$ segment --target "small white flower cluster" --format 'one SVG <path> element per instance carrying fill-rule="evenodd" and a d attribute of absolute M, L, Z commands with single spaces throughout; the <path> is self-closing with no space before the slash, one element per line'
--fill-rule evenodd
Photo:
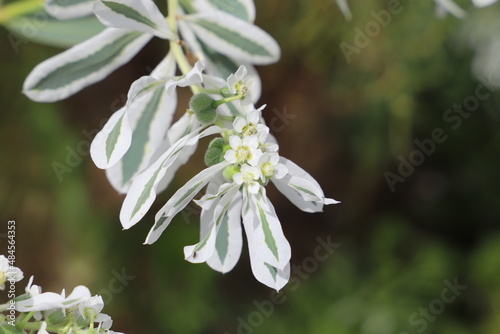
<path fill-rule="evenodd" d="M 15 319 L 11 316 L 0 314 L 0 318 L 6 318 L 0 325 L 0 333 L 4 328 L 6 333 L 11 333 L 13 325 L 16 329 L 16 333 L 31 333 L 36 329 L 38 334 L 61 333 L 70 334 L 97 333 L 108 334 L 122 334 L 111 330 L 112 320 L 109 315 L 101 313 L 104 303 L 100 295 L 92 296 L 88 288 L 84 286 L 77 286 L 67 297 L 64 289 L 61 294 L 51 292 L 42 292 L 41 287 L 32 283 L 34 278 L 32 275 L 25 289 L 25 293 L 13 298 L 7 303 L 0 306 L 0 313 L 14 310 L 21 313 Z M 14 270 L 18 282 L 24 277 L 22 271 L 17 267 L 13 270 L 5 271 L 5 257 L 0 255 L 0 277 L 10 276 Z"/>

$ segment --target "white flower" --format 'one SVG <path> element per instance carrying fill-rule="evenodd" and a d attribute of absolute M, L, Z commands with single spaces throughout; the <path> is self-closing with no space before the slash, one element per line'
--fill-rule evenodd
<path fill-rule="evenodd" d="M 251 110 L 253 106 L 253 102 L 255 99 L 253 98 L 255 87 L 254 79 L 248 75 L 248 71 L 244 65 L 241 65 L 235 73 L 230 75 L 227 79 L 227 86 L 229 90 L 232 94 L 239 94 L 243 96 L 240 100 L 241 106 L 246 110 Z"/>
<path fill-rule="evenodd" d="M 5 282 L 8 281 L 13 282 L 17 282 L 23 279 L 23 273 L 18 267 L 12 266 L 11 266 L 9 261 L 4 255 L 0 255 L 0 290 L 4 290 L 5 288 Z"/>
<path fill-rule="evenodd" d="M 226 152 L 224 157 L 227 162 L 234 164 L 242 164 L 246 162 L 254 167 L 258 162 L 262 153 L 258 148 L 259 144 L 258 138 L 255 136 L 242 137 L 244 138 L 234 135 L 229 138 L 229 142 L 231 149 Z"/>
<path fill-rule="evenodd" d="M 261 186 L 258 181 L 261 175 L 259 168 L 243 164 L 240 172 L 235 174 L 233 177 L 234 182 L 239 185 L 245 184 L 249 192 L 255 195 L 259 190 Z"/>
<path fill-rule="evenodd" d="M 67 309 L 91 298 L 90 291 L 84 286 L 77 286 L 67 298 L 65 295 L 65 290 L 60 294 L 49 292 L 43 293 L 21 301 L 16 302 L 16 310 L 21 312 L 44 311 L 58 309 Z"/>
<path fill-rule="evenodd" d="M 246 118 L 242 117 L 238 117 L 234 120 L 233 125 L 234 131 L 244 136 L 257 136 L 260 142 L 264 142 L 269 132 L 269 128 L 260 122 L 261 118 L 261 111 L 254 109 L 247 114 Z"/>
<path fill-rule="evenodd" d="M 98 295 L 97 295 L 85 300 L 78 305 L 78 309 L 83 318 L 95 318 L 103 308 L 104 307 L 104 303 L 102 297 Z"/>
<path fill-rule="evenodd" d="M 259 166 L 261 177 L 262 182 L 267 182 L 270 178 L 278 179 L 278 180 L 284 177 L 288 172 L 288 168 L 283 164 L 279 162 L 280 158 L 277 153 L 264 153 L 261 157 L 259 161 Z"/>

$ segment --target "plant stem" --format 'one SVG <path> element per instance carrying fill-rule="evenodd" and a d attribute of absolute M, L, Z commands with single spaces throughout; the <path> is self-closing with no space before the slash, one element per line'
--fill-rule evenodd
<path fill-rule="evenodd" d="M 237 95 L 225 98 L 220 100 L 214 101 L 213 106 L 216 107 L 217 107 L 223 104 L 234 101 L 238 100 L 244 97 L 242 94 L 239 94 Z"/>
<path fill-rule="evenodd" d="M 180 40 L 179 37 L 176 40 L 170 40 L 170 50 L 174 55 L 178 65 L 181 71 L 184 75 L 191 71 L 192 67 L 189 62 L 181 46 Z M 167 20 L 172 31 L 176 36 L 178 36 L 178 31 L 177 20 L 177 15 L 179 4 L 178 0 L 168 0 L 168 16 Z M 193 93 L 195 94 L 200 92 L 200 88 L 195 85 L 190 86 Z"/>
<path fill-rule="evenodd" d="M 4 25 L 13 19 L 24 15 L 32 13 L 43 8 L 44 0 L 23 0 L 21 1 L 17 1 L 0 7 L 0 25 Z"/>

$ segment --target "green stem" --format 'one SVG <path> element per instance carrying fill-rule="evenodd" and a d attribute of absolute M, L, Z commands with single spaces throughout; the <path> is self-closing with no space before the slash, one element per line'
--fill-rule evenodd
<path fill-rule="evenodd" d="M 24 0 L 20 1 L 16 1 L 0 7 L 0 25 L 4 25 L 13 19 L 24 15 L 32 13 L 43 8 L 44 0 Z"/>
<path fill-rule="evenodd" d="M 191 71 L 192 67 L 189 62 L 181 46 L 181 42 L 179 37 L 176 38 L 178 39 L 170 41 L 170 49 L 174 56 L 181 71 L 184 75 Z M 177 22 L 177 14 L 179 6 L 179 0 L 168 0 L 168 16 L 167 21 L 169 24 L 170 28 L 175 35 L 178 36 L 178 29 Z M 200 93 L 200 88 L 196 86 L 191 86 L 191 89 L 194 94 Z"/>
<path fill-rule="evenodd" d="M 23 314 L 24 316 L 23 318 L 22 315 L 18 318 L 16 322 L 17 323 L 16 326 L 21 329 L 24 329 L 28 322 L 32 317 L 35 313 L 36 312 L 28 312 L 30 313 Z"/>
<path fill-rule="evenodd" d="M 37 330 L 39 330 L 42 323 L 39 321 L 35 321 L 37 322 L 30 322 L 24 325 L 23 329 L 32 331 Z M 47 327 L 47 331 L 52 332 L 58 332 L 60 331 L 60 327 L 55 325 L 48 325 Z"/>
<path fill-rule="evenodd" d="M 234 101 L 238 100 L 244 97 L 242 94 L 239 94 L 237 95 L 225 98 L 220 100 L 214 101 L 213 105 L 215 108 L 223 104 Z"/>
<path fill-rule="evenodd" d="M 222 89 L 212 89 L 200 88 L 199 91 L 203 93 L 212 94 L 217 94 L 222 95 L 221 90 Z"/>

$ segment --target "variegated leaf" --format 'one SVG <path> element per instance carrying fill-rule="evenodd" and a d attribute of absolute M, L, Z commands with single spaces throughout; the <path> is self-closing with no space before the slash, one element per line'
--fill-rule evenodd
<path fill-rule="evenodd" d="M 268 34 L 253 24 L 221 11 L 216 11 L 200 14 L 185 15 L 184 19 L 192 23 L 191 26 L 200 40 L 216 51 L 229 57 L 242 61 L 254 64 L 268 64 L 276 62 L 280 56 L 280 49 L 276 41 Z"/>
<path fill-rule="evenodd" d="M 254 239 L 255 252 L 261 257 L 263 261 L 279 269 L 283 269 L 290 260 L 291 256 L 291 249 L 288 241 L 285 237 L 282 230 L 281 224 L 271 203 L 267 197 L 263 187 L 258 194 L 250 198 L 254 212 L 254 231 L 253 235 Z"/>
<path fill-rule="evenodd" d="M 45 10 L 52 16 L 60 20 L 64 20 L 78 18 L 82 17 L 87 16 L 93 13 L 93 0 L 45 0 Z"/>
<path fill-rule="evenodd" d="M 226 273 L 232 270 L 240 258 L 243 243 L 241 225 L 241 212 L 242 202 L 241 195 L 237 195 L 234 199 L 225 215 L 221 221 L 218 227 L 214 254 L 207 260 L 207 264 L 213 269 L 223 273 Z"/>
<path fill-rule="evenodd" d="M 122 107 L 112 115 L 102 130 L 96 135 L 91 144 L 90 152 L 91 157 L 98 168 L 105 169 L 115 165 L 127 151 L 129 149 L 132 138 L 132 133 L 126 112 L 126 108 Z"/>
<path fill-rule="evenodd" d="M 153 1 L 149 0 L 97 0 L 94 5 L 94 11 L 99 20 L 104 24 L 110 27 L 127 29 L 139 31 L 151 34 L 164 39 L 174 39 L 176 38 L 167 23 L 164 16 L 159 10 Z"/>
<path fill-rule="evenodd" d="M 31 99 L 38 102 L 52 102 L 64 99 L 90 85 L 103 79 L 116 69 L 128 61 L 150 40 L 152 36 L 121 29 L 108 28 L 101 33 L 88 40 L 73 47 L 53 57 L 46 60 L 35 67 L 25 80 L 22 91 Z"/>
<path fill-rule="evenodd" d="M 278 291 L 285 286 L 289 279 L 290 275 L 290 267 L 289 263 L 281 270 L 276 268 L 265 262 L 259 255 L 257 251 L 254 239 L 255 231 L 253 222 L 256 218 L 252 217 L 257 213 L 250 209 L 251 205 L 248 195 L 244 193 L 243 200 L 242 214 L 243 220 L 243 225 L 246 233 L 252 271 L 257 280 L 265 285 L 275 289 Z"/>
<path fill-rule="evenodd" d="M 246 21 L 253 23 L 255 20 L 255 5 L 253 0 L 195 0 L 194 5 L 198 12 L 206 12 L 212 10 L 220 10 L 235 16 Z"/>
<path fill-rule="evenodd" d="M 150 166 L 138 175 L 134 180 L 128 192 L 121 209 L 120 216 L 120 220 L 124 228 L 127 229 L 134 225 L 146 214 L 156 197 L 156 188 L 169 167 L 173 164 L 183 150 L 190 146 L 196 145 L 200 138 L 217 133 L 220 133 L 221 129 L 215 126 L 204 131 L 200 134 L 196 131 L 190 135 L 182 138 L 174 144 Z"/>
<path fill-rule="evenodd" d="M 325 198 L 323 191 L 317 181 L 309 174 L 290 160 L 280 157 L 280 163 L 284 164 L 288 170 L 288 174 L 280 180 L 271 179 L 278 189 L 281 192 L 294 204 L 303 211 L 308 212 L 321 212 L 324 205 L 341 203 L 333 199 Z"/>
<path fill-rule="evenodd" d="M 158 212 L 155 217 L 155 224 L 148 235 L 146 241 L 147 244 L 154 243 L 168 226 L 175 215 L 176 215 L 188 205 L 193 199 L 207 184 L 215 175 L 221 172 L 229 164 L 225 161 L 215 165 L 214 165 L 203 170 L 186 183 L 185 185 L 176 191 L 176 192 Z"/>

